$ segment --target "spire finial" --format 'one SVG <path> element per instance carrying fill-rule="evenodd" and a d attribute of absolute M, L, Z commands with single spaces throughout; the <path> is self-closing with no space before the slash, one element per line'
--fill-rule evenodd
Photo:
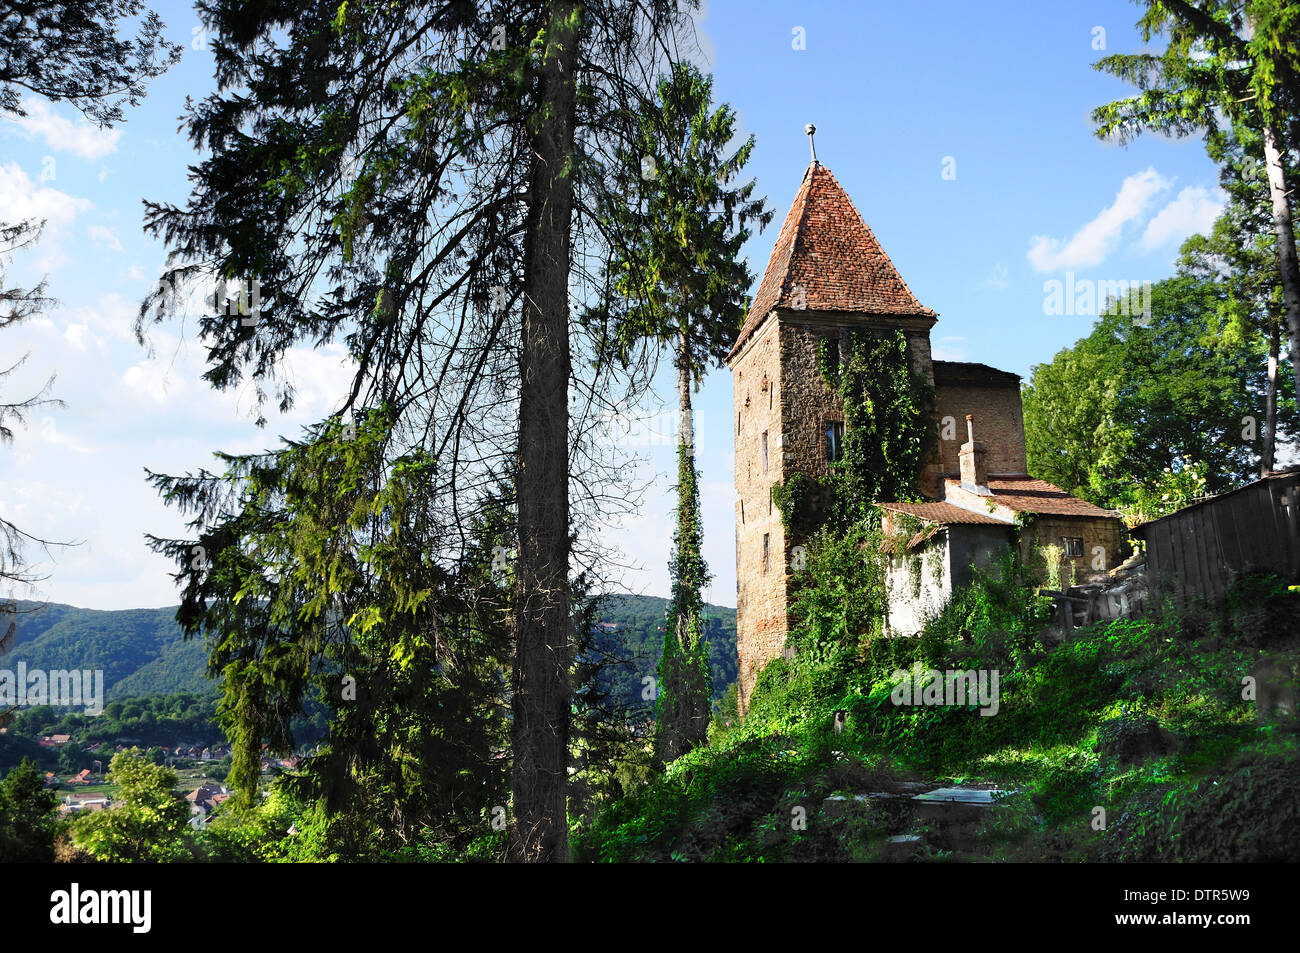
<path fill-rule="evenodd" d="M 809 123 L 805 125 L 805 133 L 809 136 L 812 161 L 814 165 L 818 164 L 815 149 L 814 137 L 817 130 L 815 124 Z"/>

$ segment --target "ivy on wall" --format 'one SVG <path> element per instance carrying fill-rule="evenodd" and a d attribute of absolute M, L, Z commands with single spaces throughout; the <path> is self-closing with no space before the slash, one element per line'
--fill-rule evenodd
<path fill-rule="evenodd" d="M 911 368 L 906 335 L 900 330 L 882 335 L 863 330 L 849 331 L 842 354 L 838 339 L 825 336 L 818 341 L 817 366 L 824 383 L 841 397 L 844 409 L 844 433 L 841 457 L 821 479 L 798 473 L 774 489 L 774 500 L 789 534 L 805 539 L 822 527 L 841 532 L 862 521 L 878 526 L 879 515 L 873 504 L 882 500 L 903 501 L 920 499 L 919 478 L 924 463 L 934 449 L 933 388 Z"/>

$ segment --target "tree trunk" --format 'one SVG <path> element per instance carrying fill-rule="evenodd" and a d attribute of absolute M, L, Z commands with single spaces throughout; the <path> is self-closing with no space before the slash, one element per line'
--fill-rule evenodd
<path fill-rule="evenodd" d="M 1277 424 L 1278 377 L 1280 348 L 1280 322 L 1270 317 L 1268 367 L 1267 371 L 1266 412 L 1264 426 L 1264 443 L 1261 458 L 1261 477 L 1267 476 L 1274 466 Z"/>
<path fill-rule="evenodd" d="M 534 153 L 524 251 L 523 328 L 520 361 L 521 378 L 517 472 L 518 534 L 516 649 L 512 704 L 514 860 L 526 862 L 565 862 L 568 858 L 567 788 L 571 619 L 569 602 L 568 387 L 571 367 L 568 300 L 572 208 L 577 4 L 558 0 L 551 4 L 540 81 L 541 98 L 532 145 Z"/>
<path fill-rule="evenodd" d="M 689 342 L 685 329 L 679 336 L 678 352 L 679 430 L 678 531 L 679 549 L 685 547 L 693 556 L 683 561 L 679 552 L 678 583 L 682 591 L 675 594 L 679 611 L 677 622 L 680 657 L 683 664 L 682 685 L 686 690 L 685 704 L 678 707 L 683 723 L 677 726 L 682 754 L 706 741 L 709 716 L 709 687 L 707 658 L 703 653 L 703 610 L 702 587 L 704 575 L 698 480 L 696 475 Z"/>
<path fill-rule="evenodd" d="M 686 335 L 682 333 L 679 337 L 677 361 L 678 371 L 679 415 L 679 443 L 685 448 L 693 460 L 694 454 L 693 427 L 693 413 L 691 397 L 691 375 L 689 367 L 689 355 Z"/>
<path fill-rule="evenodd" d="M 1297 252 L 1287 189 L 1287 178 L 1276 132 L 1270 123 L 1264 122 L 1261 128 L 1265 161 L 1277 241 L 1277 254 L 1283 293 L 1289 354 L 1295 379 L 1300 383 L 1300 265 L 1297 260 Z"/>

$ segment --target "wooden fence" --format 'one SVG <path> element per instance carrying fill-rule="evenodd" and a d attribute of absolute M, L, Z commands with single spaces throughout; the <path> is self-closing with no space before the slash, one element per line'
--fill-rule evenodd
<path fill-rule="evenodd" d="M 1187 597 L 1199 597 L 1214 600 L 1224 596 L 1233 576 L 1253 571 L 1274 573 L 1292 583 L 1300 582 L 1300 468 L 1277 472 L 1239 489 L 1187 507 L 1168 516 L 1140 525 L 1131 534 L 1146 541 L 1147 571 L 1153 585 L 1180 591 Z"/>

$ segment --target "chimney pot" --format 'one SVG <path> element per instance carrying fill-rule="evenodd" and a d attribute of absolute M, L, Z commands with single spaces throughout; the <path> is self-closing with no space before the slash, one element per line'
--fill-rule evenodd
<path fill-rule="evenodd" d="M 981 495 L 991 495 L 988 485 L 986 449 L 984 444 L 976 442 L 973 430 L 973 415 L 967 413 L 968 442 L 959 449 L 960 478 L 963 486 Z"/>

